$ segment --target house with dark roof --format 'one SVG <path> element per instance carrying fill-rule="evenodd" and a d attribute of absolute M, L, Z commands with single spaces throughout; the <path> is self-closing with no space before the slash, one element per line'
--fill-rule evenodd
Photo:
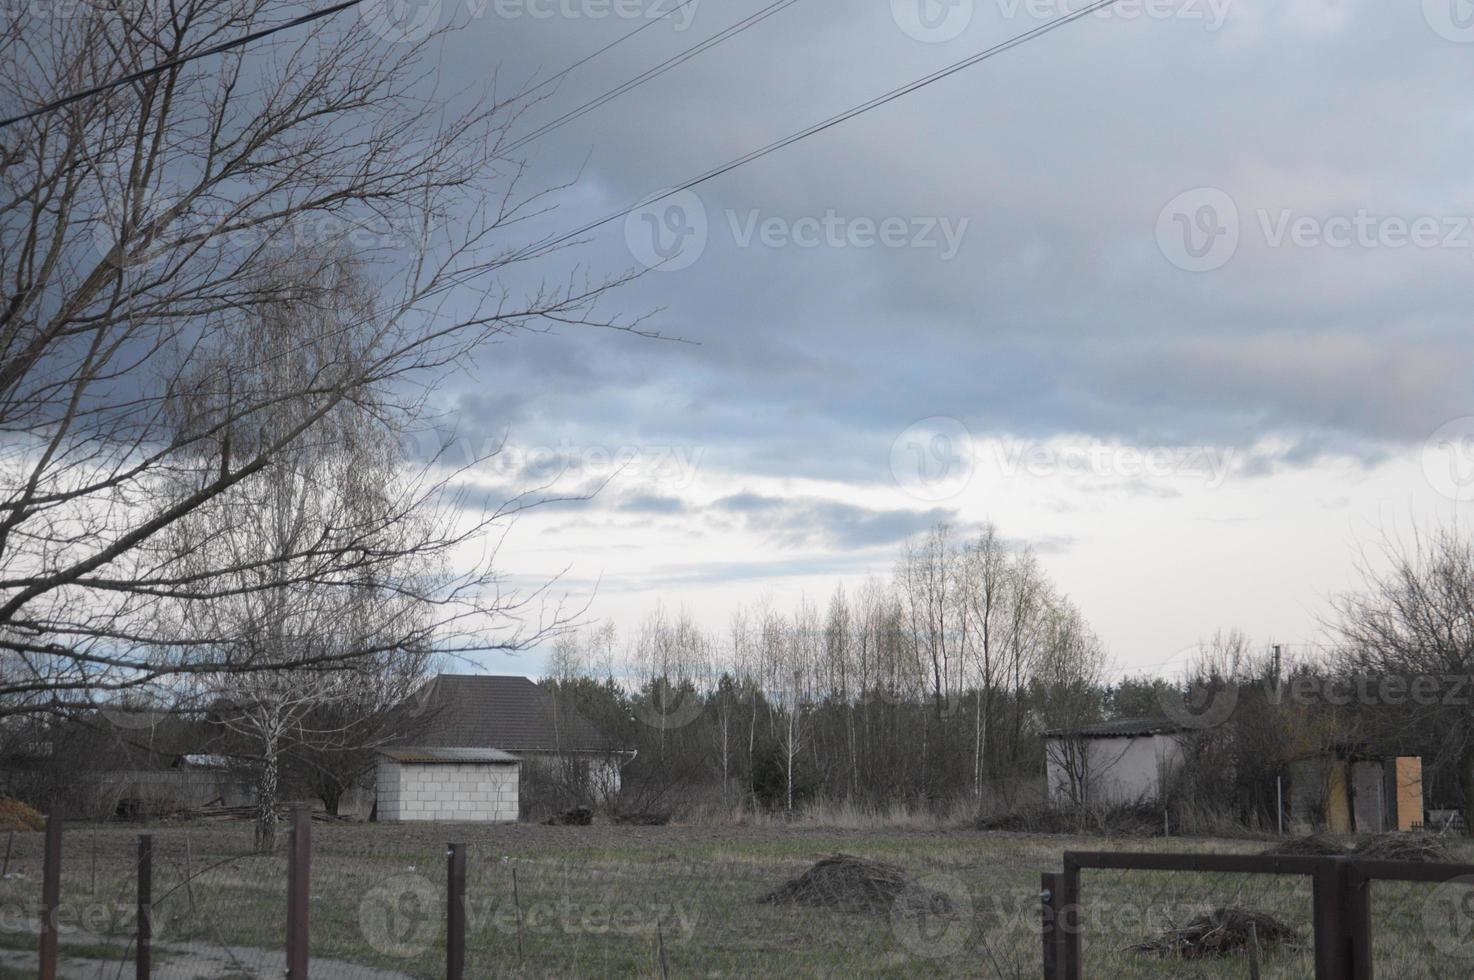
<path fill-rule="evenodd" d="M 1123 805 L 1160 800 L 1170 776 L 1183 764 L 1182 725 L 1167 719 L 1129 718 L 1044 732 L 1047 795 L 1051 803 L 1063 805 Z"/>
<path fill-rule="evenodd" d="M 588 787 L 591 796 L 606 797 L 618 790 L 620 766 L 631 756 L 569 705 L 560 703 L 545 689 L 521 676 L 440 674 L 422 687 L 404 708 L 403 736 L 382 749 L 376 776 L 378 820 L 389 821 L 426 820 L 491 822 L 517 820 L 522 773 L 536 769 Z"/>

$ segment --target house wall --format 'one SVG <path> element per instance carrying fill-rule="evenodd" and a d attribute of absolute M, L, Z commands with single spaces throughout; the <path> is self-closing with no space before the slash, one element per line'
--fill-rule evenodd
<path fill-rule="evenodd" d="M 617 796 L 620 788 L 620 765 L 622 758 L 611 758 L 603 754 L 577 753 L 530 752 L 521 751 L 516 754 L 525 767 L 536 767 L 565 782 L 586 782 L 593 794 L 593 802 L 607 802 Z"/>
<path fill-rule="evenodd" d="M 1071 755 L 1083 757 L 1085 778 L 1085 803 L 1092 805 L 1120 805 L 1160 799 L 1163 775 L 1179 769 L 1183 760 L 1182 746 L 1171 734 L 1133 737 L 1050 739 L 1046 741 L 1046 780 L 1050 803 L 1062 804 L 1071 803 Z"/>
<path fill-rule="evenodd" d="M 382 821 L 512 822 L 518 817 L 518 769 L 517 765 L 484 763 L 440 764 L 403 763 L 383 758 L 376 771 L 378 819 Z"/>

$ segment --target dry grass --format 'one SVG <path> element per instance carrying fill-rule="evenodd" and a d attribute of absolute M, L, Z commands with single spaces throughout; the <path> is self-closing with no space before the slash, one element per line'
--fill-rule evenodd
<path fill-rule="evenodd" d="M 847 977 L 1035 977 L 1039 969 L 1039 872 L 1058 867 L 1063 849 L 1254 853 L 1263 845 L 1240 841 L 1068 838 L 948 829 L 780 826 L 547 827 L 534 825 L 313 825 L 313 954 L 394 970 L 409 978 L 444 975 L 443 907 L 446 840 L 469 845 L 467 975 L 478 977 Z M 1161 960 L 1125 949 L 1207 909 L 1237 905 L 1263 912 L 1309 936 L 1309 884 L 1302 879 L 1086 871 L 1082 891 L 1087 975 L 1133 980 L 1224 976 L 1223 963 Z M 160 938 L 281 948 L 285 916 L 283 855 L 251 856 L 249 823 L 154 827 Z M 951 916 L 858 915 L 828 907 L 759 900 L 837 852 L 892 869 L 951 901 Z M 74 911 L 102 910 L 101 932 L 125 937 L 131 930 L 136 827 L 109 826 L 98 829 L 97 881 L 90 880 L 92 828 L 78 828 L 67 834 L 62 895 Z M 1426 941 L 1424 908 L 1428 886 L 1375 885 L 1379 976 L 1467 975 Z M 0 904 L 9 909 L 34 908 L 39 895 L 41 835 L 17 835 L 11 880 L 0 881 Z M 1264 958 L 1265 978 L 1308 976 L 1308 953 L 1288 947 Z M 189 888 L 181 884 L 186 866 L 197 874 Z"/>

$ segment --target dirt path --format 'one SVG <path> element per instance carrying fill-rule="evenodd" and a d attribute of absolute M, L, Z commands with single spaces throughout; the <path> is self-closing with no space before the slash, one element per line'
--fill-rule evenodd
<path fill-rule="evenodd" d="M 196 942 L 174 943 L 154 943 L 155 962 L 153 974 L 161 980 L 279 980 L 285 975 L 284 951 L 256 947 L 226 946 Z M 58 980 L 126 980 L 133 975 L 128 942 L 112 937 L 92 935 L 75 929 L 63 934 Z M 338 960 L 313 957 L 310 963 L 313 980 L 414 980 L 408 974 L 369 967 Z M 0 950 L 0 967 L 27 972 L 36 971 L 37 953 L 22 950 Z M 119 956 L 108 960 L 67 956 L 65 950 L 68 944 L 117 947 Z"/>

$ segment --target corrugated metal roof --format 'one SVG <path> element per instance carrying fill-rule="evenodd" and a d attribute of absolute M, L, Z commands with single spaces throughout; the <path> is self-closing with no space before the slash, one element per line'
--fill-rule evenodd
<path fill-rule="evenodd" d="M 404 743 L 414 746 L 498 748 L 509 752 L 610 752 L 616 749 L 610 739 L 576 711 L 570 700 L 554 700 L 547 690 L 520 676 L 440 674 L 413 696 L 405 707 Z"/>
<path fill-rule="evenodd" d="M 478 763 L 512 765 L 520 763 L 516 756 L 496 748 L 454 747 L 405 747 L 380 750 L 382 754 L 396 761 L 406 763 L 448 764 L 457 763 Z"/>

